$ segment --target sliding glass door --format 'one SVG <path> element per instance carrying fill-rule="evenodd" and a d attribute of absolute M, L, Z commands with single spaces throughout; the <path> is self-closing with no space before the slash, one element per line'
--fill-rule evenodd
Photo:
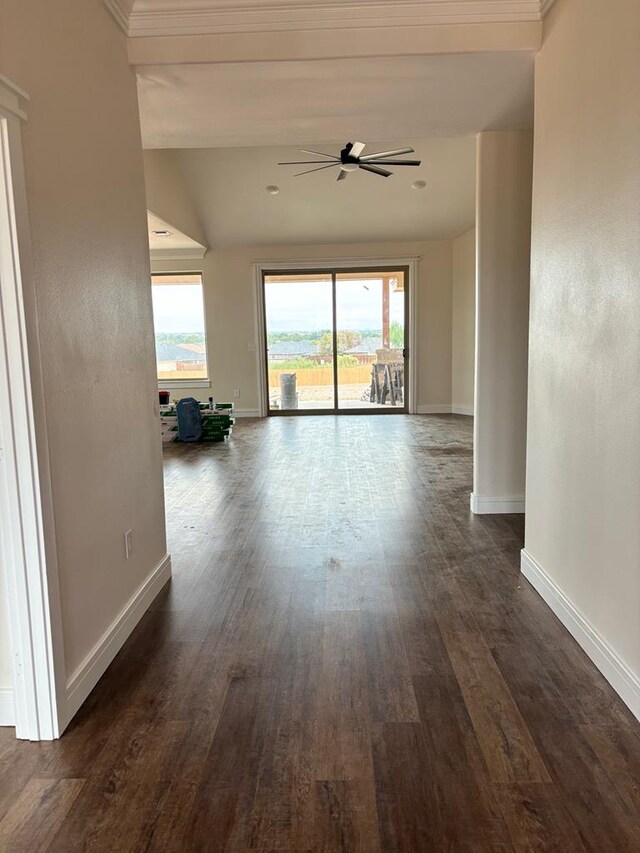
<path fill-rule="evenodd" d="M 335 393 L 334 350 L 332 333 L 334 312 L 333 303 L 333 275 L 329 273 L 266 275 L 264 279 L 264 295 L 266 330 L 268 395 L 270 412 L 309 410 L 333 410 L 335 406 Z"/>
<path fill-rule="evenodd" d="M 344 410 L 404 409 L 405 355 L 405 306 L 404 272 L 361 271 L 336 274 L 335 281 L 337 356 L 337 407 Z"/>
<path fill-rule="evenodd" d="M 263 275 L 267 384 L 270 414 L 294 414 L 358 412 L 403 413 L 406 409 L 407 368 L 406 362 L 407 269 L 368 269 L 355 270 L 324 270 L 316 272 L 270 272 Z"/>

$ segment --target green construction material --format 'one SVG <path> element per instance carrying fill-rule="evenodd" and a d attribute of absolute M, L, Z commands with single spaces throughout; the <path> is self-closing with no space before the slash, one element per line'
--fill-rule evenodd
<path fill-rule="evenodd" d="M 232 425 L 234 421 L 229 415 L 211 415 L 203 413 L 201 415 L 202 423 L 214 424 L 221 425 L 226 427 Z"/>
<path fill-rule="evenodd" d="M 199 403 L 203 432 L 201 441 L 218 442 L 226 440 L 230 437 L 235 421 L 234 413 L 235 407 L 233 403 L 214 403 L 213 410 L 208 403 Z M 177 419 L 177 413 L 175 404 L 160 406 L 161 427 L 162 439 L 164 443 L 179 442 Z"/>

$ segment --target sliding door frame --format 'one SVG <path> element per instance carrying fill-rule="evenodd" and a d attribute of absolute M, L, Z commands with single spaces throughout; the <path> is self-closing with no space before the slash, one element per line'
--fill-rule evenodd
<path fill-rule="evenodd" d="M 255 289 L 255 311 L 259 400 L 260 417 L 277 416 L 298 416 L 328 414 L 363 415 L 416 413 L 417 407 L 418 367 L 418 341 L 416 325 L 417 313 L 417 286 L 419 257 L 398 258 L 367 258 L 300 260 L 273 260 L 254 263 Z M 372 271 L 389 272 L 405 272 L 405 355 L 406 397 L 404 406 L 375 409 L 339 409 L 338 384 L 336 278 L 343 274 Z M 334 407 L 330 409 L 309 409 L 286 411 L 271 411 L 269 405 L 268 367 L 265 292 L 265 277 L 269 275 L 292 275 L 296 273 L 305 274 L 331 275 L 332 279 Z"/>

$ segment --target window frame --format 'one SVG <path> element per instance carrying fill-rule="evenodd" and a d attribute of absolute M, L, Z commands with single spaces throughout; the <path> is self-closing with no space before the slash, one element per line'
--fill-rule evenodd
<path fill-rule="evenodd" d="M 161 278 L 178 278 L 182 276 L 199 276 L 202 295 L 202 299 L 206 356 L 207 378 L 177 379 L 162 379 L 158 377 L 157 364 L 156 360 L 156 381 L 159 390 L 164 390 L 198 388 L 212 388 L 209 342 L 209 333 L 207 321 L 207 302 L 204 271 L 200 269 L 182 270 L 160 270 L 151 272 L 151 287 L 163 285 L 155 283 L 154 279 Z M 154 345 L 156 336 L 155 319 L 154 315 Z"/>

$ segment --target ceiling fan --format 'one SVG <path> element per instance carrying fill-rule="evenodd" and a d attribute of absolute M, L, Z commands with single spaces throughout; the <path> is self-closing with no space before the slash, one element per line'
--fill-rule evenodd
<path fill-rule="evenodd" d="M 393 159 L 402 155 L 414 153 L 414 149 L 409 147 L 365 155 L 363 153 L 366 147 L 365 143 L 358 142 L 352 143 L 348 142 L 342 150 L 339 156 L 305 149 L 301 149 L 302 153 L 315 155 L 327 159 L 323 160 L 284 162 L 277 165 L 318 165 L 318 168 L 304 171 L 296 174 L 295 177 L 330 168 L 341 167 L 337 180 L 341 181 L 346 179 L 350 173 L 361 169 L 386 178 L 394 173 L 380 166 L 421 166 L 421 160 L 403 160 Z"/>

